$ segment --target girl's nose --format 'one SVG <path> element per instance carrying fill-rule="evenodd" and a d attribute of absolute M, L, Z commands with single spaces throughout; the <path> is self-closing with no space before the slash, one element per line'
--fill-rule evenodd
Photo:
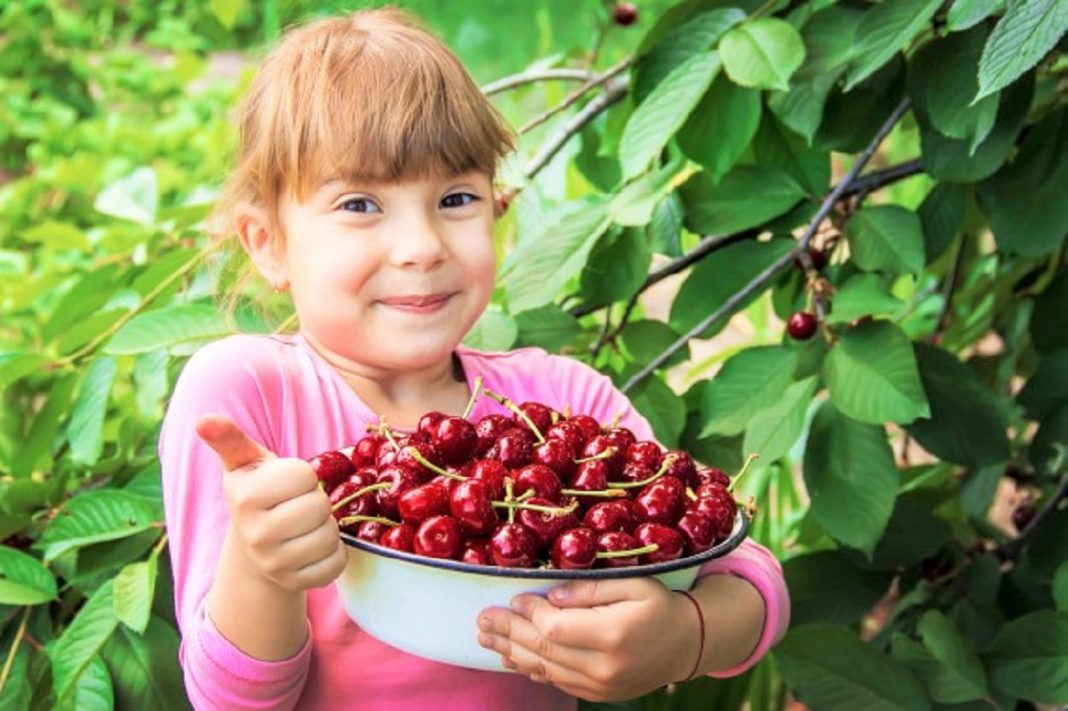
<path fill-rule="evenodd" d="M 433 269 L 445 260 L 448 253 L 441 226 L 436 224 L 432 219 L 421 217 L 408 220 L 398 225 L 397 233 L 389 238 L 393 241 L 392 252 L 392 260 L 397 267 L 413 267 L 425 270 Z"/>

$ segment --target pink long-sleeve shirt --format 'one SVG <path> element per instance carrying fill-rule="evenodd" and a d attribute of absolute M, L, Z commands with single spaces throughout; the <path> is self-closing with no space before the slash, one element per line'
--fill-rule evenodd
<path fill-rule="evenodd" d="M 214 578 L 229 515 L 222 486 L 222 462 L 194 431 L 197 419 L 207 412 L 221 412 L 278 456 L 310 459 L 321 452 L 351 445 L 366 433 L 366 425 L 379 419 L 339 375 L 301 336 L 245 335 L 229 337 L 203 347 L 187 361 L 170 399 L 159 439 L 164 501 L 173 568 L 177 618 L 182 637 L 180 655 L 188 697 L 197 709 L 374 709 L 383 711 L 432 707 L 460 711 L 492 708 L 572 711 L 578 702 L 554 687 L 535 683 L 520 675 L 468 669 L 434 662 L 397 650 L 366 634 L 347 616 L 334 585 L 308 590 L 309 641 L 294 657 L 280 661 L 260 661 L 242 652 L 220 634 L 206 612 L 205 600 Z M 615 415 L 641 439 L 654 440 L 652 428 L 608 378 L 581 362 L 533 348 L 490 353 L 461 346 L 456 349 L 470 389 L 479 375 L 487 387 L 518 401 L 538 401 L 562 410 L 570 403 L 572 412 L 589 414 L 605 423 Z M 705 564 L 699 574 L 734 574 L 752 582 L 765 600 L 766 618 L 760 641 L 747 660 L 736 668 L 712 674 L 723 677 L 737 675 L 757 662 L 786 631 L 790 606 L 780 564 L 766 548 L 748 539 L 729 555 Z M 492 412 L 511 413 L 490 398 L 481 397 L 469 417 L 473 421 Z"/>

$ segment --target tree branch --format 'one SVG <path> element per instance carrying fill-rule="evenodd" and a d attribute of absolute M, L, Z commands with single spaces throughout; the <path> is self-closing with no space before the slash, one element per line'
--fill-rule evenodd
<path fill-rule="evenodd" d="M 901 118 L 910 105 L 908 99 L 903 99 L 883 124 L 864 151 L 858 157 L 851 169 L 825 199 L 796 246 L 777 259 L 700 323 L 678 339 L 623 385 L 622 391 L 627 392 L 652 373 L 693 338 L 698 336 L 714 323 L 730 313 L 748 298 L 761 289 L 797 258 L 801 259 L 807 269 L 812 268 L 807 246 L 835 204 L 856 179 L 859 173 L 869 161 L 884 139 Z"/>
<path fill-rule="evenodd" d="M 565 98 L 562 102 L 530 120 L 517 131 L 520 135 L 524 134 L 545 122 L 557 114 L 565 110 L 579 100 L 591 89 L 604 84 L 629 67 L 633 60 L 633 56 L 628 56 L 601 74 L 595 76 Z"/>
<path fill-rule="evenodd" d="M 596 72 L 573 68 L 556 68 L 530 71 L 504 77 L 483 86 L 481 90 L 485 95 L 489 96 L 528 84 L 542 81 L 555 80 L 588 82 L 597 77 Z"/>
<path fill-rule="evenodd" d="M 621 77 L 608 82 L 604 92 L 589 102 L 560 129 L 524 167 L 523 174 L 528 179 L 533 179 L 551 160 L 567 141 L 601 113 L 612 105 L 625 97 L 629 82 L 627 78 Z"/>

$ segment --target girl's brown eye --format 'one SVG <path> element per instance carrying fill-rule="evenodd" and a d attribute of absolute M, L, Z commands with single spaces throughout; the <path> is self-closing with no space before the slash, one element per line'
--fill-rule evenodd
<path fill-rule="evenodd" d="M 446 196 L 441 202 L 442 206 L 447 207 L 461 207 L 472 204 L 476 201 L 482 199 L 477 196 L 470 193 L 462 192 L 458 192 Z"/>
<path fill-rule="evenodd" d="M 363 213 L 380 212 L 377 205 L 372 201 L 366 198 L 353 198 L 345 201 L 339 206 L 341 210 L 352 212 Z"/>

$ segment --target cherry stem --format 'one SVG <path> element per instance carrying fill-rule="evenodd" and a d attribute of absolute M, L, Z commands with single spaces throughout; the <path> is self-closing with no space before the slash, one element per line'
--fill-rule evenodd
<path fill-rule="evenodd" d="M 466 481 L 468 478 L 453 472 L 449 471 L 438 466 L 427 460 L 415 446 L 410 445 L 405 447 L 405 451 L 423 466 L 437 474 L 459 481 Z"/>
<path fill-rule="evenodd" d="M 574 463 L 577 464 L 604 459 L 612 456 L 619 450 L 614 446 L 610 446 L 601 452 L 595 455 L 588 457 L 574 460 Z"/>
<path fill-rule="evenodd" d="M 644 480 L 633 482 L 609 482 L 608 487 L 613 488 L 622 489 L 644 487 L 662 477 L 679 456 L 675 454 L 668 454 L 664 458 L 658 471 L 652 476 Z"/>
<path fill-rule="evenodd" d="M 346 527 L 356 523 L 368 521 L 380 523 L 389 526 L 397 526 L 401 523 L 380 516 L 360 515 L 354 515 L 340 519 L 338 523 L 339 527 Z"/>
<path fill-rule="evenodd" d="M 505 491 L 505 502 L 510 503 L 513 501 L 514 484 L 511 477 L 505 477 L 504 481 Z M 508 523 L 510 524 L 514 523 L 515 510 L 514 507 L 509 507 L 508 512 Z M 491 502 L 491 505 L 495 505 L 498 502 Z"/>
<path fill-rule="evenodd" d="M 536 511 L 555 516 L 563 516 L 576 510 L 578 506 L 578 501 L 574 501 L 566 507 L 552 507 L 533 504 L 522 503 L 518 498 L 514 500 L 501 502 L 495 501 L 491 502 L 492 506 L 499 508 L 509 508 L 510 524 L 514 509 L 519 509 Z"/>
<path fill-rule="evenodd" d="M 515 501 L 522 502 L 534 497 L 536 493 L 534 489 L 529 489 L 519 496 L 515 498 Z"/>
<path fill-rule="evenodd" d="M 741 470 L 732 478 L 730 483 L 726 489 L 731 493 L 739 479 L 746 473 L 753 461 L 759 458 L 759 454 L 755 453 L 751 453 L 746 459 Z"/>
<path fill-rule="evenodd" d="M 618 410 L 614 415 L 607 428 L 607 430 L 613 429 L 617 427 L 621 419 L 621 414 Z"/>
<path fill-rule="evenodd" d="M 622 489 L 592 490 L 563 489 L 561 493 L 572 496 L 585 496 L 609 498 L 618 498 L 628 496 L 627 492 Z"/>
<path fill-rule="evenodd" d="M 526 423 L 535 435 L 539 444 L 544 443 L 545 438 L 535 424 L 519 406 L 512 400 L 487 388 L 483 390 L 487 395 L 512 411 L 515 415 Z"/>
<path fill-rule="evenodd" d="M 693 501 L 697 501 L 699 497 L 697 495 L 690 487 L 686 487 L 685 492 L 687 497 Z"/>
<path fill-rule="evenodd" d="M 375 491 L 386 489 L 393 485 L 389 482 L 380 482 L 362 488 L 338 501 L 336 504 L 332 505 L 331 512 L 335 512 L 342 508 L 347 504 L 365 494 Z"/>
<path fill-rule="evenodd" d="M 385 436 L 396 452 L 399 451 L 400 447 L 394 438 L 388 423 L 384 417 L 380 417 L 379 432 Z"/>
<path fill-rule="evenodd" d="M 628 557 L 650 553 L 657 551 L 660 546 L 654 543 L 640 548 L 634 549 L 615 551 L 601 551 L 596 553 L 596 557 L 601 559 L 608 558 L 619 558 Z"/>
<path fill-rule="evenodd" d="M 483 380 L 481 376 L 476 376 L 473 390 L 465 408 L 461 416 L 463 419 L 467 419 L 482 389 L 483 384 Z"/>

